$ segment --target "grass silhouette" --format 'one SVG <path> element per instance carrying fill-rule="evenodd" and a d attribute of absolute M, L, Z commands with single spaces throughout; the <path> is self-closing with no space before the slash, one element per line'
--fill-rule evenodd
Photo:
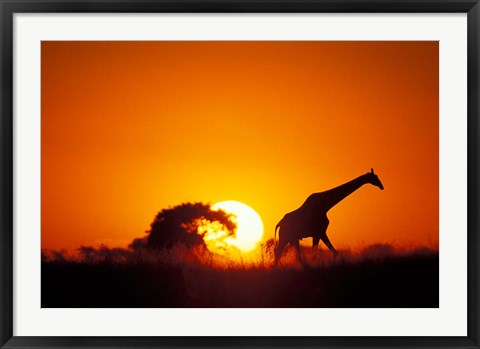
<path fill-rule="evenodd" d="M 401 307 L 439 307 L 439 263 L 437 251 L 422 249 L 406 251 L 396 250 L 389 245 L 372 245 L 359 252 L 342 251 L 334 258 L 327 250 L 313 251 L 309 248 L 302 248 L 303 266 L 297 260 L 293 249 L 286 251 L 277 266 L 273 266 L 273 250 L 265 245 L 250 254 L 220 255 L 212 253 L 202 246 L 192 248 L 180 244 L 168 249 L 152 250 L 147 248 L 127 249 L 110 249 L 104 246 L 99 248 L 82 247 L 78 255 L 72 256 L 56 251 L 42 253 L 42 284 L 41 305 L 46 308 L 67 307 L 120 308 L 169 307 L 260 307 L 264 308 L 281 307 L 346 307 L 350 308 Z"/>

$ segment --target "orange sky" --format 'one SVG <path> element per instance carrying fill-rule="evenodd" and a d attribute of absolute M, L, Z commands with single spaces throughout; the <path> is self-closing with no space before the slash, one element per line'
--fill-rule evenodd
<path fill-rule="evenodd" d="M 391 243 L 403 246 L 423 245 L 438 247 L 438 42 L 42 42 L 42 249 L 73 249 L 83 245 L 125 246 L 134 238 L 143 237 L 155 215 L 161 209 L 184 202 L 238 200 L 253 207 L 263 218 L 266 238 L 273 237 L 274 226 L 284 214 L 299 207 L 310 193 L 326 190 L 350 180 L 374 168 L 385 187 L 384 192 L 370 185 L 362 187 L 331 210 L 328 234 L 336 248 L 353 248 L 374 243 Z"/>

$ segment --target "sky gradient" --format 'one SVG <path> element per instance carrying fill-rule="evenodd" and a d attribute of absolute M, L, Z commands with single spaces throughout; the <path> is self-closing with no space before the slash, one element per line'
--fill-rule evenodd
<path fill-rule="evenodd" d="M 42 168 L 42 248 L 71 250 L 83 245 L 126 246 L 132 239 L 144 236 L 156 213 L 164 208 L 186 202 L 214 203 L 227 200 L 237 200 L 254 208 L 264 220 L 265 238 L 273 237 L 274 226 L 286 213 L 299 207 L 309 194 L 340 185 L 374 168 L 385 187 L 384 192 L 371 185 L 364 186 L 329 211 L 330 224 L 327 233 L 336 248 L 354 248 L 376 243 L 390 243 L 401 247 L 422 246 L 438 248 L 439 158 L 438 42 L 47 42 L 42 42 L 42 136 L 41 144 Z"/>

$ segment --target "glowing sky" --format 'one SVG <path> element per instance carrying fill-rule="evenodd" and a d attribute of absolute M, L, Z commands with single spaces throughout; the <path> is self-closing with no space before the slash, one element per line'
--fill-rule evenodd
<path fill-rule="evenodd" d="M 374 168 L 386 188 L 383 192 L 372 186 L 364 186 L 331 210 L 328 234 L 335 247 L 352 247 L 385 242 L 403 246 L 438 246 L 438 42 L 42 42 L 42 248 L 73 249 L 81 245 L 125 246 L 134 238 L 143 237 L 156 213 L 163 208 L 186 202 L 211 202 L 238 200 L 254 208 L 262 216 L 266 238 L 273 237 L 274 226 L 286 212 L 297 209 L 310 193 L 326 190 L 350 180 Z"/>

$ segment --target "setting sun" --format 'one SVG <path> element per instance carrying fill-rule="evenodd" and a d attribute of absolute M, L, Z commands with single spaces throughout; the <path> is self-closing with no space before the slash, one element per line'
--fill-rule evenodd
<path fill-rule="evenodd" d="M 211 207 L 215 210 L 221 209 L 228 213 L 233 214 L 232 220 L 237 224 L 237 227 L 235 237 L 228 239 L 228 243 L 235 246 L 244 252 L 248 252 L 254 249 L 260 241 L 263 235 L 263 223 L 257 212 L 246 204 L 236 201 L 231 200 L 217 203 Z"/>

